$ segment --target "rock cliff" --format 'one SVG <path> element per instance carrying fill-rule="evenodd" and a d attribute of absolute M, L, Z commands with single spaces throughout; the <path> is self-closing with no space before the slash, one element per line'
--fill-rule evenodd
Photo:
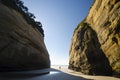
<path fill-rule="evenodd" d="M 82 72 L 86 74 L 105 75 L 120 75 L 120 0 L 94 0 L 94 2 L 85 20 L 80 23 L 74 32 L 72 39 L 70 51 L 70 53 L 69 68 L 75 70 Z"/>
<path fill-rule="evenodd" d="M 33 27 L 29 24 L 27 22 L 21 14 L 17 11 L 0 3 L 0 71 L 17 70 L 30 70 L 35 69 L 48 68 L 50 67 L 50 63 L 49 56 L 48 52 L 44 43 L 44 38 L 37 28 Z"/>

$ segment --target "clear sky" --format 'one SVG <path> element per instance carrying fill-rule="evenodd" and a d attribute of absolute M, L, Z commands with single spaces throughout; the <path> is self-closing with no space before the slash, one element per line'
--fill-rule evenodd
<path fill-rule="evenodd" d="M 23 4 L 29 8 L 29 12 L 34 13 L 35 17 L 36 15 L 36 20 L 40 21 L 42 23 L 45 35 L 45 43 L 48 50 L 50 57 L 52 66 L 53 65 L 68 65 L 69 57 L 69 51 L 72 37 L 74 30 L 81 21 L 87 16 L 89 9 L 93 2 L 93 0 L 21 0 L 25 3 Z"/>

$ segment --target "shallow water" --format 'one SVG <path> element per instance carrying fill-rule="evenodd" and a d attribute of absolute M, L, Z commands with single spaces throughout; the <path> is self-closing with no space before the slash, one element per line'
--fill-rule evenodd
<path fill-rule="evenodd" d="M 49 75 L 50 74 L 51 75 L 61 73 L 57 71 L 50 71 Z"/>

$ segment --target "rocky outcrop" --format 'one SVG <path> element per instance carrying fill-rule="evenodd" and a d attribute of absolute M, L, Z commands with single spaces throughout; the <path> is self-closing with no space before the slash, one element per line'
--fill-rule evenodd
<path fill-rule="evenodd" d="M 113 75 L 120 75 L 120 1 L 118 0 L 94 0 L 94 3 L 90 9 L 90 10 L 86 18 L 85 19 L 76 29 L 73 36 L 70 51 L 70 55 L 69 68 L 72 69 L 76 69 L 77 67 L 77 71 L 80 71 L 87 74 L 96 74 L 105 75 L 113 72 Z M 90 25 L 89 26 L 85 31 L 84 28 L 84 24 Z"/>
<path fill-rule="evenodd" d="M 105 55 L 101 49 L 100 46 L 101 46 L 98 40 L 96 32 L 86 23 L 82 23 L 84 24 L 80 25 L 79 29 L 76 30 L 73 37 L 71 46 L 70 55 L 70 63 L 69 68 L 77 71 L 80 71 L 86 74 L 95 75 L 95 74 L 100 75 L 112 75 L 112 70 L 109 64 L 109 62 Z"/>
<path fill-rule="evenodd" d="M 44 39 L 42 35 L 37 28 L 33 28 L 30 24 L 28 24 L 22 15 L 17 11 L 4 5 L 0 3 L 0 71 L 11 70 L 29 70 L 34 69 L 49 68 L 50 66 L 50 62 L 48 52 L 46 48 L 44 43 Z"/>

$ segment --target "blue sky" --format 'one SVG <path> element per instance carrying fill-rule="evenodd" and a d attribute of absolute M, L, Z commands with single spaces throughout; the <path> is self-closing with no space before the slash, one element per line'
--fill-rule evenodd
<path fill-rule="evenodd" d="M 45 43 L 48 50 L 50 57 L 52 66 L 53 65 L 68 65 L 69 57 L 69 51 L 72 37 L 73 33 L 74 30 L 81 21 L 87 16 L 89 9 L 93 2 L 93 0 L 21 0 L 25 3 L 23 4 L 29 8 L 29 12 L 34 13 L 35 17 L 36 15 L 36 20 L 41 22 L 42 23 L 45 35 Z"/>

